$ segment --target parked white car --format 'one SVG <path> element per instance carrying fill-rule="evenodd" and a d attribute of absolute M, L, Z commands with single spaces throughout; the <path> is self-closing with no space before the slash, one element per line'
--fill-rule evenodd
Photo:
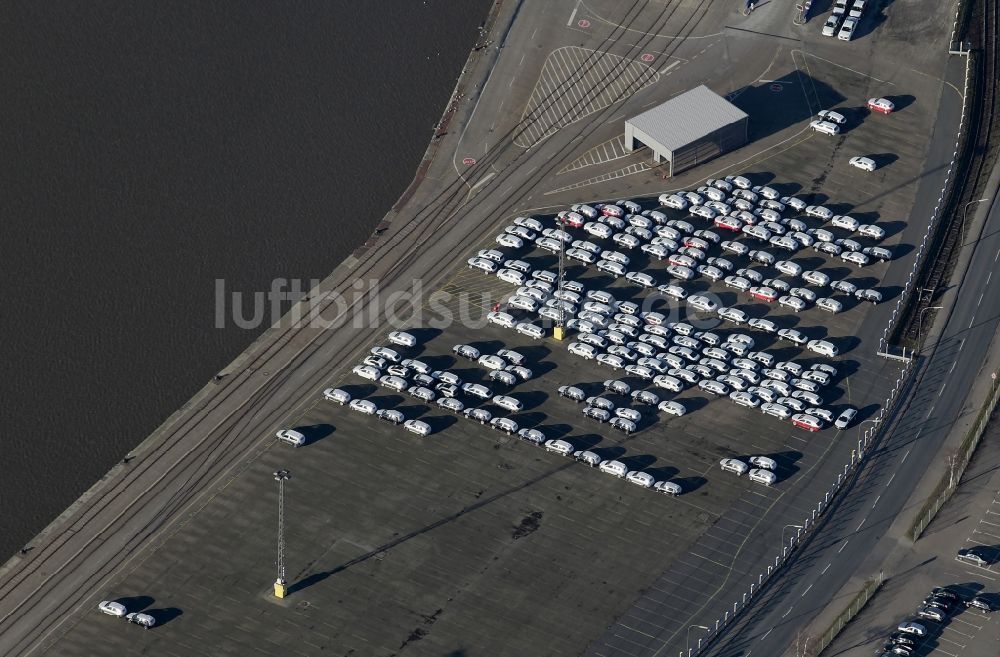
<path fill-rule="evenodd" d="M 815 131 L 832 136 L 838 135 L 840 132 L 840 127 L 833 123 L 820 120 L 815 120 L 810 123 L 810 128 Z"/>
<path fill-rule="evenodd" d="M 868 172 L 873 172 L 876 168 L 876 163 L 872 158 L 860 156 L 857 156 L 850 158 L 849 163 L 852 166 Z"/>
<path fill-rule="evenodd" d="M 740 476 L 746 473 L 749 469 L 746 463 L 734 458 L 725 458 L 720 461 L 720 466 L 722 470 L 732 472 Z"/>

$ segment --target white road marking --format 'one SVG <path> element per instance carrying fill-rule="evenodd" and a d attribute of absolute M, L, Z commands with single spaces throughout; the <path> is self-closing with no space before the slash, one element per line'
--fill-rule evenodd
<path fill-rule="evenodd" d="M 888 481 L 887 480 L 886 487 L 887 487 L 891 484 L 894 478 L 895 474 L 895 472 L 893 472 L 893 473 Z"/>
<path fill-rule="evenodd" d="M 985 285 L 988 285 L 990 281 L 992 275 L 992 271 L 991 270 L 988 274 Z"/>
<path fill-rule="evenodd" d="M 930 417 L 931 413 L 933 412 L 934 406 L 932 405 L 925 416 L 925 419 Z"/>
<path fill-rule="evenodd" d="M 793 607 L 789 607 L 787 611 L 783 614 L 782 618 L 783 618 L 787 617 L 790 613 L 792 611 Z"/>
<path fill-rule="evenodd" d="M 880 496 L 882 495 L 878 495 L 875 500 L 872 506 L 872 509 L 874 509 L 880 499 Z"/>
<path fill-rule="evenodd" d="M 582 0 L 577 0 L 576 6 L 574 8 L 567 22 L 566 26 L 572 26 L 573 22 L 578 10 Z"/>
<path fill-rule="evenodd" d="M 942 394 L 947 385 L 947 381 L 943 383 L 941 388 L 939 391 L 938 396 L 939 398 Z"/>
<path fill-rule="evenodd" d="M 953 362 L 949 370 L 949 374 L 953 371 L 957 363 L 957 361 L 953 361 Z"/>
<path fill-rule="evenodd" d="M 861 521 L 861 522 L 857 527 L 855 531 L 859 531 L 864 524 L 867 519 L 868 518 L 866 518 Z"/>
<path fill-rule="evenodd" d="M 800 597 L 804 597 L 811 589 L 813 585 L 814 584 L 810 584 L 800 596 Z"/>
<path fill-rule="evenodd" d="M 773 630 L 773 628 L 770 628 L 765 634 L 761 636 L 761 640 L 764 640 Z"/>
<path fill-rule="evenodd" d="M 980 306 L 984 296 L 984 292 L 983 294 L 982 292 L 977 302 L 977 307 L 979 307 Z"/>
<path fill-rule="evenodd" d="M 664 68 L 659 71 L 660 74 L 663 74 L 672 69 L 681 63 L 679 60 L 675 60 Z"/>
<path fill-rule="evenodd" d="M 494 172 L 490 172 L 486 175 L 476 183 L 476 184 L 472 186 L 470 191 L 474 190 L 480 186 L 488 181 L 488 180 L 496 175 Z"/>
<path fill-rule="evenodd" d="M 977 630 L 981 630 L 983 626 L 978 626 L 974 624 L 964 620 L 958 617 L 951 618 L 952 622 L 959 622 L 963 624 L 968 625 L 977 629 Z"/>
<path fill-rule="evenodd" d="M 832 564 L 833 563 L 828 563 L 825 568 L 821 571 L 821 575 L 824 574 L 825 574 Z"/>

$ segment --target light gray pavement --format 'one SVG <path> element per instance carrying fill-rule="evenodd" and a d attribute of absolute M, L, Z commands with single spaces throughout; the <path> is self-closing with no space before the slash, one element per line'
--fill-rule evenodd
<path fill-rule="evenodd" d="M 868 280 L 893 295 L 905 279 L 923 218 L 907 222 L 921 179 L 941 171 L 928 137 L 936 121 L 943 68 L 923 50 L 918 29 L 911 57 L 878 57 L 878 39 L 869 38 L 845 47 L 813 37 L 808 48 L 771 30 L 763 6 L 746 29 L 723 28 L 739 17 L 722 3 L 636 3 L 636 12 L 611 2 L 502 4 L 497 41 L 503 48 L 485 50 L 470 61 L 459 109 L 432 148 L 437 155 L 420 175 L 421 184 L 366 253 L 335 272 L 321 289 L 341 289 L 350 301 L 357 280 L 379 279 L 381 300 L 420 279 L 430 290 L 451 279 L 456 256 L 491 235 L 504 217 L 548 205 L 591 198 L 654 195 L 667 186 L 688 186 L 719 171 L 749 171 L 764 180 L 805 187 L 789 189 L 892 226 L 888 243 L 898 249 L 900 259 Z M 568 485 L 522 454 L 514 481 L 496 481 L 471 442 L 465 483 L 443 491 L 430 470 L 416 479 L 401 463 L 409 447 L 386 459 L 390 477 L 402 477 L 421 490 L 413 520 L 463 531 L 408 543 L 457 562 L 454 571 L 426 569 L 431 580 L 405 580 L 417 588 L 380 596 L 384 582 L 401 582 L 388 567 L 382 579 L 372 570 L 395 562 L 378 547 L 397 545 L 373 516 L 342 529 L 343 514 L 363 508 L 351 495 L 334 498 L 328 518 L 304 528 L 300 546 L 315 545 L 325 531 L 347 536 L 330 554 L 305 552 L 314 564 L 366 561 L 343 589 L 341 579 L 319 580 L 312 590 L 323 593 L 323 606 L 292 598 L 288 608 L 273 604 L 257 579 L 270 565 L 265 518 L 272 489 L 267 478 L 247 477 L 289 463 L 267 436 L 287 421 L 307 420 L 318 389 L 338 377 L 380 332 L 364 328 L 272 330 L 179 413 L 35 543 L 31 552 L 10 562 L 0 578 L 0 650 L 10 655 L 52 645 L 51 654 L 92 654 L 91 605 L 116 591 L 156 595 L 156 606 L 190 602 L 158 632 L 145 633 L 146 649 L 155 654 L 191 654 L 183 635 L 193 633 L 215 642 L 216 653 L 269 650 L 252 644 L 263 636 L 308 655 L 345 642 L 345 632 L 357 631 L 362 646 L 367 633 L 390 625 L 399 650 L 432 650 L 447 636 L 509 637 L 512 651 L 538 635 L 508 636 L 519 619 L 502 617 L 485 599 L 479 627 L 460 614 L 437 626 L 436 608 L 411 604 L 422 588 L 447 587 L 450 575 L 486 582 L 475 570 L 482 540 L 531 520 L 538 501 L 502 495 L 510 506 L 485 525 L 446 522 L 475 503 L 479 479 L 498 493 L 537 478 Z M 514 148 L 510 128 L 524 114 L 503 109 L 504 101 L 524 107 L 548 55 L 536 47 L 541 41 L 554 47 L 573 45 L 633 58 L 649 52 L 664 84 L 640 92 L 628 102 L 628 112 L 705 81 L 770 118 L 760 122 L 753 145 L 666 184 L 650 171 L 565 193 L 547 194 L 563 182 L 551 179 L 565 164 L 618 134 L 626 107 L 612 104 L 527 150 Z M 836 337 L 852 340 L 850 398 L 866 404 L 889 386 L 889 365 L 871 356 L 892 305 L 847 313 Z M 802 124 L 817 109 L 842 103 L 855 107 L 890 87 L 907 98 L 901 121 L 868 119 L 837 140 L 827 141 L 803 131 Z M 352 458 L 340 451 L 365 435 L 345 419 L 330 428 L 314 425 L 322 438 L 309 459 L 294 466 L 318 484 Z M 644 586 L 629 579 L 604 606 L 592 590 L 557 611 L 587 606 L 593 632 L 628 608 L 628 598 Z M 845 167 L 852 152 L 873 147 L 900 157 L 868 178 Z M 575 570 L 560 570 L 557 551 L 574 532 L 566 530 L 535 567 L 556 579 L 540 588 L 542 595 L 578 575 Z M 696 568 L 724 586 L 705 589 L 708 605 L 697 610 L 697 619 L 728 603 L 730 562 L 715 569 Z M 774 515 L 739 569 L 748 577 L 772 542 L 781 542 Z M 372 602 L 369 612 L 331 620 L 340 590 Z M 664 522 L 642 522 L 637 506 L 607 504 L 603 509 L 662 537 Z M 210 540 L 215 527 L 227 537 L 242 536 L 241 550 L 228 553 Z M 185 570 L 185 564 L 223 563 L 214 578 Z M 818 469 L 812 486 L 802 477 L 803 491 L 822 492 L 831 473 Z M 612 551 L 613 559 L 630 557 L 629 547 L 654 545 L 641 537 Z M 863 47 L 868 73 L 834 62 L 855 59 Z M 109 640 L 134 641 L 121 626 L 101 630 Z M 447 549 L 472 540 L 461 566 Z M 777 512 L 799 514 L 787 493 Z M 664 571 L 651 567 L 631 574 L 651 579 Z M 481 645 L 467 654 L 497 654 L 495 646 Z M 610 72 L 592 80 L 592 89 L 603 90 Z M 443 628 L 453 626 L 429 642 L 430 624 Z M 347 477 L 343 484 L 373 485 L 374 481 Z M 532 629 L 554 620 L 545 609 Z M 515 11 L 519 16 L 506 40 L 502 35 Z M 372 298 L 357 299 L 358 309 L 378 305 Z M 552 643 L 551 651 L 563 655 L 568 644 Z M 320 501 L 329 493 L 320 486 L 311 492 Z M 227 625 L 230 613 L 250 620 Z M 482 433 L 463 433 L 463 440 L 481 440 Z M 308 626 L 314 634 L 296 642 Z M 576 634 L 573 646 L 591 637 Z M 832 456 L 822 467 L 837 469 Z M 773 93 L 785 100 L 775 108 Z"/>

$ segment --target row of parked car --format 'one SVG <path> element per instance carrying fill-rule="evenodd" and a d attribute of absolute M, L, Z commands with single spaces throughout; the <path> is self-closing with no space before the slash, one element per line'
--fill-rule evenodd
<path fill-rule="evenodd" d="M 751 337 L 741 334 L 732 335 L 723 345 L 719 336 L 709 332 L 705 337 L 711 344 L 701 345 L 688 324 L 678 323 L 668 326 L 660 313 L 650 312 L 631 315 L 639 309 L 632 302 L 619 302 L 606 290 L 594 290 L 581 297 L 576 291 L 568 295 L 556 291 L 556 302 L 582 302 L 582 310 L 578 312 L 576 306 L 562 306 L 565 312 L 578 314 L 567 322 L 568 327 L 579 329 L 578 341 L 568 344 L 570 353 L 602 363 L 677 392 L 683 391 L 687 382 L 715 394 L 728 394 L 732 400 L 745 406 L 761 407 L 762 412 L 793 421 L 796 425 L 814 431 L 835 420 L 832 412 L 818 407 L 821 402 L 813 389 L 799 390 L 782 379 L 787 372 L 780 369 L 771 371 L 767 381 L 761 381 L 760 376 L 744 367 L 728 367 L 727 360 L 747 356 L 755 343 Z M 769 320 L 753 320 L 721 309 L 723 317 L 774 333 L 796 344 L 804 344 L 813 351 L 830 357 L 837 354 L 836 347 L 827 341 L 809 340 L 800 332 L 793 329 L 780 329 Z M 628 418 L 613 418 L 600 408 L 589 408 L 584 411 L 600 421 L 611 421 L 627 432 L 633 426 Z M 489 315 L 490 322 L 509 327 L 518 326 L 512 314 L 495 311 Z M 712 310 L 716 307 L 707 297 L 693 295 L 687 301 L 701 310 Z M 773 359 L 768 354 L 753 354 L 769 365 Z M 674 328 L 689 335 L 674 334 L 671 345 L 668 338 Z M 811 387 L 814 382 L 802 381 L 799 386 Z M 518 305 L 514 296 L 516 307 L 527 310 L 532 308 Z M 812 401 L 812 405 L 802 400 L 801 395 Z M 752 367 L 759 367 L 759 362 L 752 362 Z M 705 348 L 711 353 L 698 353 Z M 744 375 L 729 373 L 731 369 Z"/>
<path fill-rule="evenodd" d="M 645 380 L 651 380 L 655 387 L 678 393 L 692 386 L 714 395 L 723 396 L 744 407 L 760 409 L 762 413 L 790 421 L 796 426 L 812 431 L 819 431 L 825 424 L 835 423 L 842 429 L 853 419 L 855 411 L 849 408 L 837 419 L 831 411 L 822 407 L 824 401 L 818 392 L 832 382 L 838 371 L 831 364 L 819 363 L 806 367 L 791 361 L 778 362 L 773 355 L 764 351 L 752 351 L 753 338 L 744 334 L 732 334 L 724 340 L 714 332 L 698 332 L 685 323 L 674 323 L 669 327 L 646 327 L 659 332 L 641 334 L 638 340 L 623 347 L 612 345 L 608 354 L 598 354 L 596 359 L 608 365 L 610 356 L 620 359 L 610 363 L 613 367 L 628 358 L 636 361 L 625 366 L 625 371 Z M 593 345 L 583 342 L 569 344 L 569 352 L 584 358 L 593 358 Z M 683 407 L 663 408 L 661 403 L 661 410 L 677 415 L 683 415 Z M 581 333 L 580 339 L 594 340 Z"/>
<path fill-rule="evenodd" d="M 822 35 L 827 36 L 836 36 L 839 40 L 850 41 L 853 37 L 859 23 L 865 12 L 866 7 L 872 0 L 836 0 L 831 13 L 822 27 Z"/>
<path fill-rule="evenodd" d="M 856 297 L 874 302 L 882 299 L 877 290 L 860 290 L 848 281 L 831 281 L 828 275 L 815 271 L 804 271 L 799 264 L 786 260 L 778 261 L 765 250 L 752 250 L 740 242 L 720 240 L 719 235 L 707 230 L 697 231 L 685 221 L 667 220 L 664 225 L 656 227 L 661 243 L 645 245 L 659 249 L 658 254 L 670 258 L 668 269 L 676 278 L 690 280 L 696 271 L 714 280 L 723 279 L 728 286 L 747 292 L 754 298 L 780 303 L 797 311 L 804 309 L 811 303 L 831 312 L 839 312 L 844 305 L 833 298 L 821 298 L 806 287 L 795 287 L 777 278 L 767 279 L 758 271 L 748 267 L 727 276 L 735 267 L 723 257 L 710 258 L 702 265 L 697 264 L 696 258 L 704 258 L 709 244 L 721 244 L 723 249 L 738 255 L 747 255 L 755 262 L 776 267 L 780 273 L 801 276 L 806 285 L 828 285 L 835 291 L 853 293 Z M 521 286 L 508 301 L 508 309 L 534 312 L 553 321 L 566 318 L 589 321 L 594 318 L 581 315 L 578 305 L 582 300 L 583 286 L 575 281 L 557 290 L 557 274 L 547 270 L 533 271 L 528 263 L 522 260 L 508 259 L 499 251 L 486 249 L 470 260 L 470 265 L 491 272 L 495 271 L 500 279 Z M 823 253 L 838 252 L 859 264 L 868 262 L 870 256 L 862 252 L 863 246 L 852 240 L 841 240 L 846 246 L 820 240 L 815 246 Z M 655 287 L 659 291 L 677 298 L 689 296 L 682 286 L 673 284 L 659 285 L 649 273 L 635 271 L 624 274 L 629 280 L 644 287 Z M 519 321 L 510 313 L 496 313 L 490 320 L 536 338 L 545 335 L 542 328 L 529 322 Z M 617 251 L 603 252 L 593 243 L 576 240 L 572 242 L 583 252 L 602 256 L 602 261 L 623 268 L 631 259 Z M 709 306 L 698 310 L 716 310 L 721 317 L 738 323 L 750 319 L 741 310 Z M 552 239 L 559 248 L 572 238 L 564 229 L 542 229 L 558 236 L 538 239 Z M 542 224 L 533 218 L 519 218 L 512 228 L 525 228 L 527 221 L 536 227 Z M 832 233 L 818 228 L 821 239 L 834 240 Z M 881 228 L 865 227 L 874 235 L 882 235 Z M 875 252 L 882 258 L 892 257 L 886 249 Z M 835 217 L 839 221 L 857 222 L 853 218 Z M 691 299 L 689 303 L 706 299 L 700 295 Z M 683 244 L 663 236 L 663 232 L 676 238 Z M 764 230 L 763 226 L 750 226 Z"/>
<path fill-rule="evenodd" d="M 631 483 L 673 496 L 683 494 L 683 489 L 679 483 L 665 480 L 657 481 L 651 474 L 637 470 L 631 470 L 620 460 L 603 460 L 597 453 L 587 450 L 576 450 L 570 442 L 561 440 L 551 440 L 546 443 L 546 450 L 566 456 L 571 456 L 588 465 L 599 468 L 602 472 L 625 479 Z M 617 407 L 611 399 L 603 396 L 589 396 L 578 386 L 562 385 L 557 390 L 559 396 L 577 402 L 584 402 L 583 415 L 601 422 L 610 422 L 611 426 L 628 433 L 634 432 L 643 414 L 636 409 L 621 406 Z M 607 380 L 602 384 L 606 392 L 629 397 L 639 404 L 656 407 L 660 411 L 679 416 L 685 414 L 686 410 L 679 402 L 667 400 L 660 401 L 659 396 L 650 391 L 640 389 L 634 390 L 625 382 L 620 380 Z"/>
<path fill-rule="evenodd" d="M 147 613 L 137 612 L 129 612 L 125 604 L 119 601 L 110 600 L 112 601 L 103 601 L 99 603 L 98 610 L 102 613 L 118 618 L 124 618 L 130 623 L 134 623 L 146 629 L 153 627 L 156 623 L 155 617 Z"/>
<path fill-rule="evenodd" d="M 894 633 L 889 635 L 876 654 L 880 657 L 909 657 L 919 650 L 921 640 L 937 628 L 934 624 L 944 622 L 961 607 L 971 607 L 986 612 L 992 611 L 992 605 L 986 596 L 976 596 L 968 599 L 957 591 L 947 587 L 937 587 L 921 602 L 915 617 L 901 622 Z"/>
<path fill-rule="evenodd" d="M 509 433 L 518 433 L 517 422 L 509 418 L 495 417 L 487 409 L 470 407 L 460 400 L 460 396 L 490 402 L 502 409 L 512 412 L 523 410 L 523 404 L 516 398 L 506 394 L 496 394 L 490 387 L 479 383 L 465 382 L 454 372 L 433 370 L 428 364 L 416 359 L 403 359 L 395 350 L 379 346 L 371 349 L 371 353 L 353 369 L 353 373 L 395 391 L 407 393 L 424 402 L 434 402 L 441 408 Z M 458 344 L 452 348 L 453 354 L 472 360 L 487 369 L 490 381 L 510 388 L 533 377 L 533 372 L 524 366 L 525 356 L 511 349 L 501 349 L 495 354 L 483 354 L 472 345 Z M 425 436 L 430 434 L 431 428 L 427 423 L 413 419 L 407 420 L 399 410 L 379 409 L 370 400 L 354 399 L 344 389 L 330 388 L 323 392 L 326 400 L 348 405 L 353 410 L 398 424 L 415 434 Z"/>

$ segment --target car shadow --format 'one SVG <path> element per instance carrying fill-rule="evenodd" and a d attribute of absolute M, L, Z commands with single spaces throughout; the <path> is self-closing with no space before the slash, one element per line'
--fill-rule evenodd
<path fill-rule="evenodd" d="M 305 436 L 305 445 L 309 445 L 325 438 L 335 431 L 335 427 L 329 424 L 324 423 L 313 425 L 301 426 L 294 428 Z"/>
<path fill-rule="evenodd" d="M 373 402 L 379 410 L 386 408 L 395 408 L 405 402 L 407 398 L 394 394 L 390 394 L 383 396 L 374 396 L 368 397 L 368 400 Z"/>
<path fill-rule="evenodd" d="M 907 94 L 900 94 L 902 95 L 885 96 L 885 98 L 891 101 L 894 105 L 894 112 L 903 111 L 914 103 L 916 99 L 915 96 Z"/>
<path fill-rule="evenodd" d="M 375 393 L 379 389 L 377 385 L 373 384 L 351 384 L 340 387 L 341 389 L 348 393 L 352 399 L 361 398 L 365 398 Z"/>
<path fill-rule="evenodd" d="M 900 158 L 896 153 L 880 153 L 878 154 L 871 154 L 867 156 L 874 161 L 876 165 L 876 171 L 894 163 Z"/>
<path fill-rule="evenodd" d="M 154 627 L 165 625 L 184 614 L 183 611 L 175 607 L 167 607 L 169 608 L 155 609 L 150 609 L 143 612 L 151 616 L 155 621 Z"/>
<path fill-rule="evenodd" d="M 628 470 L 644 470 L 652 465 L 657 460 L 655 456 L 648 454 L 637 454 L 635 455 L 623 456 L 618 458 L 618 460 L 625 464 Z"/>
<path fill-rule="evenodd" d="M 691 493 L 705 486 L 708 482 L 707 478 L 700 476 L 689 476 L 687 477 L 678 477 L 671 480 L 674 483 L 678 484 L 682 490 L 682 495 L 685 494 Z"/>
<path fill-rule="evenodd" d="M 140 595 L 138 596 L 132 596 L 116 598 L 113 601 L 124 605 L 128 613 L 142 611 L 156 602 L 153 597 L 145 595 Z"/>
<path fill-rule="evenodd" d="M 678 400 L 684 407 L 687 414 L 701 410 L 709 404 L 710 400 L 709 398 L 700 396 L 694 396 L 685 398 Z M 672 415 L 664 415 L 665 419 L 673 419 L 676 417 Z"/>
<path fill-rule="evenodd" d="M 508 394 L 518 400 L 523 404 L 524 410 L 530 410 L 539 407 L 549 399 L 550 395 L 546 392 L 534 390 L 536 391 L 526 391 Z"/>
<path fill-rule="evenodd" d="M 593 433 L 583 434 L 563 437 L 562 439 L 573 445 L 575 450 L 591 450 L 604 440 L 603 436 Z"/>
<path fill-rule="evenodd" d="M 666 481 L 675 476 L 680 472 L 676 467 L 670 466 L 659 466 L 657 467 L 647 467 L 644 471 L 652 476 L 657 481 Z"/>
<path fill-rule="evenodd" d="M 458 418 L 454 415 L 434 415 L 436 416 L 423 417 L 420 419 L 429 425 L 434 433 L 442 431 L 454 425 L 458 422 Z"/>
<path fill-rule="evenodd" d="M 570 425 L 559 423 L 561 424 L 543 425 L 537 424 L 533 427 L 544 433 L 547 439 L 559 439 L 563 438 L 570 433 L 573 429 Z"/>
<path fill-rule="evenodd" d="M 411 419 L 419 417 L 430 411 L 431 407 L 425 404 L 415 404 L 413 405 L 402 405 L 395 408 L 395 409 L 403 414 L 406 419 Z"/>

